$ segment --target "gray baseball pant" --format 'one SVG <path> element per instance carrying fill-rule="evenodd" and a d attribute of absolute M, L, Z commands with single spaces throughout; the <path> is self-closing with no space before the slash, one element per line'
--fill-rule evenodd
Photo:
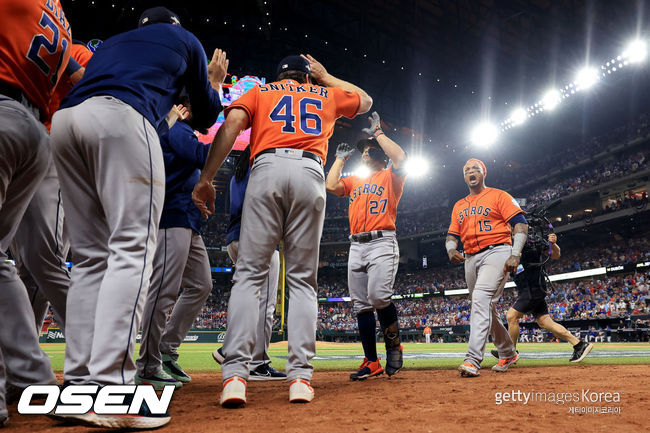
<path fill-rule="evenodd" d="M 150 280 L 160 217 L 164 199 L 165 177 L 163 158 L 156 130 L 143 116 L 126 103 L 109 96 L 96 96 L 88 99 L 79 105 L 61 110 L 54 115 L 51 133 L 53 150 L 70 237 L 74 263 L 66 308 L 66 349 L 64 380 L 72 383 L 133 384 L 136 369 L 133 357 L 135 341 Z"/>
<path fill-rule="evenodd" d="M 268 276 L 264 285 L 260 293 L 259 315 L 255 340 L 255 345 L 249 367 L 251 371 L 262 365 L 270 364 L 270 359 L 268 355 L 268 350 L 272 334 L 272 329 L 277 298 L 278 285 L 280 272 L 280 253 L 276 250 L 273 255 L 270 263 Z M 238 256 L 239 241 L 232 241 L 227 247 L 230 258 L 235 264 Z"/>
<path fill-rule="evenodd" d="M 0 329 L 0 402 L 0 415 L 6 415 L 5 395 L 6 377 L 5 365 L 13 371 L 13 384 L 19 386 L 25 386 L 38 383 L 56 383 L 56 378 L 52 370 L 49 358 L 38 345 L 38 334 L 34 326 L 35 320 L 24 285 L 18 276 L 14 265 L 9 262 L 6 252 L 17 230 L 24 213 L 36 189 L 46 174 L 49 162 L 51 158 L 47 132 L 44 127 L 26 107 L 0 94 L 0 315 L 2 322 Z"/>
<path fill-rule="evenodd" d="M 46 176 L 38 187 L 21 221 L 11 246 L 12 254 L 15 258 L 19 276 L 26 286 L 35 316 L 37 332 L 40 332 L 49 301 L 52 306 L 56 320 L 61 329 L 65 329 L 65 309 L 70 277 L 66 263 L 66 259 L 70 246 L 68 238 L 64 231 L 64 216 L 57 174 L 52 161 Z"/>
<path fill-rule="evenodd" d="M 486 250 L 480 253 L 472 255 L 467 255 L 465 263 L 465 276 L 472 301 L 470 315 L 470 334 L 467 354 L 465 360 L 480 368 L 489 334 L 491 336 L 501 358 L 514 356 L 516 352 L 510 337 L 506 329 L 503 325 L 496 311 L 496 305 L 503 291 L 507 278 L 503 271 L 505 263 L 511 254 L 511 245 L 500 245 Z"/>
<path fill-rule="evenodd" d="M 386 308 L 390 304 L 393 293 L 393 287 L 399 263 L 399 247 L 394 231 L 382 231 L 382 238 L 375 239 L 365 243 L 352 241 L 350 246 L 348 264 L 348 284 L 350 293 L 356 313 Z"/>
<path fill-rule="evenodd" d="M 177 227 L 160 229 L 151 280 L 151 284 L 144 309 L 142 324 L 142 337 L 139 357 L 136 363 L 138 374 L 142 377 L 150 377 L 162 370 L 162 354 L 169 354 L 175 360 L 179 359 L 177 350 L 190 329 L 211 291 L 212 287 L 211 273 L 208 255 L 202 237 L 190 228 Z M 167 322 L 167 314 L 173 306 L 172 314 Z M 179 288 L 183 289 L 179 297 Z"/>
<path fill-rule="evenodd" d="M 252 168 L 243 207 L 239 250 L 228 310 L 228 328 L 224 344 L 227 350 L 222 368 L 224 380 L 236 375 L 247 380 L 256 338 L 257 324 L 259 317 L 259 297 L 268 275 L 271 259 L 278 244 L 284 240 L 286 278 L 289 297 L 288 324 L 288 343 L 289 355 L 286 368 L 288 381 L 300 378 L 310 380 L 314 369 L 310 362 L 315 353 L 317 310 L 317 277 L 319 246 L 323 226 L 325 206 L 325 179 L 322 165 L 311 159 L 303 158 L 300 151 L 285 156 L 279 149 L 278 153 L 261 155 L 256 158 Z"/>

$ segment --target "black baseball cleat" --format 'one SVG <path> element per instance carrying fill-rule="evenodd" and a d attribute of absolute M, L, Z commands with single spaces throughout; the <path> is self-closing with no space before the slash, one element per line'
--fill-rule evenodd
<path fill-rule="evenodd" d="M 268 364 L 264 364 L 257 367 L 257 368 L 250 372 L 248 381 L 268 381 L 285 380 L 288 376 L 284 373 L 276 370 Z"/>
<path fill-rule="evenodd" d="M 575 363 L 582 361 L 590 352 L 593 348 L 593 344 L 583 341 L 581 341 L 575 345 L 572 357 L 570 358 L 570 362 Z"/>
<path fill-rule="evenodd" d="M 222 347 L 220 347 L 212 352 L 212 356 L 215 361 L 219 364 L 221 365 L 225 360 L 225 356 L 222 350 Z"/>
<path fill-rule="evenodd" d="M 399 346 L 391 348 L 386 350 L 386 364 L 385 371 L 388 376 L 392 376 L 398 372 L 402 368 L 403 364 L 403 349 L 401 343 Z"/>
<path fill-rule="evenodd" d="M 497 359 L 501 359 L 500 358 L 498 351 L 499 350 L 494 349 L 490 351 L 490 352 L 493 357 Z M 517 349 L 517 354 L 519 354 L 518 350 Z"/>

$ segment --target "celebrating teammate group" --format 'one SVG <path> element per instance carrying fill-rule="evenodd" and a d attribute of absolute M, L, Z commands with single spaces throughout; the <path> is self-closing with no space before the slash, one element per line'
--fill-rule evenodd
<path fill-rule="evenodd" d="M 350 242 L 348 280 L 365 358 L 351 380 L 396 373 L 404 366 L 397 311 L 391 300 L 399 259 L 395 220 L 406 177 L 406 152 L 383 133 L 379 115 L 373 111 L 365 138 L 354 146 L 343 143 L 336 148 L 336 159 L 326 177 L 324 167 L 336 119 L 369 112 L 373 101 L 363 89 L 331 75 L 322 64 L 309 55 L 292 55 L 280 60 L 275 81 L 254 87 L 225 109 L 225 120 L 210 147 L 199 143 L 193 131 L 211 127 L 222 110 L 220 93 L 228 68 L 227 54 L 216 48 L 209 64 L 199 39 L 183 28 L 177 15 L 161 7 L 146 10 L 132 30 L 86 47 L 71 39 L 71 30 L 58 0 L 3 0 L 0 4 L 0 166 L 0 396 L 0 424 L 7 420 L 6 403 L 15 401 L 29 384 L 57 384 L 49 359 L 38 345 L 38 333 L 48 301 L 65 332 L 66 346 L 62 386 L 133 384 L 179 387 L 192 380 L 178 363 L 178 348 L 212 289 L 208 256 L 200 234 L 201 220 L 214 212 L 215 191 L 212 182 L 240 132 L 251 127 L 251 144 L 239 160 L 231 186 L 231 219 L 227 249 L 236 266 L 228 308 L 228 325 L 224 345 L 212 355 L 223 369 L 222 407 L 246 404 L 248 380 L 288 380 L 290 402 L 310 402 L 314 397 L 311 360 L 316 352 L 317 271 L 327 192 L 349 198 Z M 472 297 L 470 342 L 465 362 L 458 368 L 463 376 L 478 376 L 488 335 L 492 335 L 500 362 L 492 369 L 502 372 L 519 359 L 513 341 L 493 308 L 509 274 L 517 269 L 528 228 L 524 213 L 510 194 L 484 185 L 487 169 L 480 160 L 469 159 L 462 173 L 471 193 L 454 205 L 446 246 L 452 263 L 465 263 L 466 280 Z M 284 254 L 288 295 L 288 358 L 285 374 L 271 367 L 267 353 L 277 291 L 280 244 Z M 171 416 L 152 413 L 144 402 L 137 415 L 61 415 L 69 421 L 116 428 L 154 428 L 168 423 Z M 340 178 L 344 165 L 357 148 L 371 174 Z M 381 327 L 386 350 L 384 366 L 377 352 L 376 319 Z M 142 329 L 140 354 L 134 363 L 135 340 Z M 74 266 L 69 274 L 65 262 L 69 248 Z M 6 259 L 10 246 L 15 265 Z"/>

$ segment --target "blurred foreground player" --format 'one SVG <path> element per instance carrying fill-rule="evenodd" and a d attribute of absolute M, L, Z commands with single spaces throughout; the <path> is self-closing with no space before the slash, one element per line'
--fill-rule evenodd
<path fill-rule="evenodd" d="M 228 330 L 225 341 L 226 355 L 222 368 L 224 385 L 220 401 L 223 406 L 237 406 L 246 402 L 246 383 L 256 339 L 260 293 L 267 279 L 271 259 L 279 242 L 284 241 L 287 286 L 289 290 L 288 335 L 289 356 L 286 370 L 289 382 L 289 401 L 294 402 L 310 402 L 314 395 L 310 382 L 314 368 L 309 362 L 315 353 L 317 310 L 317 274 L 319 247 L 325 211 L 325 181 L 323 166 L 336 119 L 341 116 L 351 118 L 368 110 L 373 101 L 361 88 L 331 76 L 313 57 L 288 56 L 278 64 L 276 82 L 255 86 L 226 109 L 226 120 L 218 131 L 193 196 L 196 204 L 206 215 L 214 211 L 215 191 L 211 181 L 230 151 L 239 132 L 251 126 L 251 172 L 244 202 L 236 268 L 228 309 Z M 312 78 L 322 85 L 313 85 Z"/>
<path fill-rule="evenodd" d="M 180 386 L 191 381 L 191 377 L 178 364 L 178 349 L 201 310 L 212 289 L 212 280 L 209 259 L 200 230 L 202 219 L 201 213 L 192 201 L 191 194 L 207 156 L 209 147 L 200 142 L 189 125 L 192 119 L 192 110 L 189 101 L 184 100 L 183 105 L 186 111 L 186 119 L 179 119 L 166 134 L 160 136 L 166 175 L 165 196 L 150 286 L 143 314 L 140 353 L 137 363 L 136 384 L 152 384 L 158 391 L 166 385 Z M 173 307 L 169 320 L 166 313 Z M 221 83 L 226 75 L 222 76 L 217 78 Z"/>
<path fill-rule="evenodd" d="M 402 195 L 406 175 L 403 162 L 406 155 L 399 145 L 386 136 L 381 129 L 379 115 L 374 111 L 370 119 L 371 127 L 365 130 L 373 139 L 362 140 L 357 144 L 363 162 L 370 172 L 367 177 L 351 176 L 339 179 L 345 162 L 354 151 L 345 142 L 338 146 L 335 161 L 327 176 L 327 191 L 336 195 L 349 197 L 350 249 L 348 263 L 348 286 L 357 316 L 358 327 L 365 357 L 359 369 L 350 375 L 350 380 L 363 380 L 369 377 L 381 375 L 384 371 L 376 351 L 376 331 L 375 310 L 383 333 L 386 351 L 386 373 L 391 376 L 397 373 L 403 366 L 403 351 L 400 341 L 397 310 L 392 300 L 394 282 L 399 263 L 399 246 L 396 238 L 395 225 L 397 206 Z M 390 158 L 392 165 L 386 169 Z"/>
<path fill-rule="evenodd" d="M 455 264 L 464 263 L 466 280 L 471 298 L 470 325 L 470 334 L 467 354 L 464 363 L 457 368 L 462 376 L 471 377 L 478 376 L 488 336 L 491 336 L 499 354 L 499 363 L 491 368 L 496 372 L 506 372 L 509 366 L 517 362 L 519 358 L 509 334 L 501 322 L 496 310 L 496 303 L 501 295 L 509 273 L 513 273 L 519 264 L 521 253 L 527 237 L 528 226 L 522 210 L 516 201 L 507 192 L 485 186 L 486 168 L 482 161 L 472 158 L 466 162 L 463 168 L 464 179 L 469 189 L 470 194 L 456 203 L 453 208 L 446 243 L 446 247 L 450 261 Z M 457 250 L 459 239 L 463 243 L 465 257 Z"/>
<path fill-rule="evenodd" d="M 107 39 L 94 55 L 83 78 L 63 102 L 52 121 L 52 146 L 68 222 L 74 263 L 67 303 L 65 382 L 72 384 L 134 384 L 133 350 L 150 278 L 164 196 L 165 176 L 163 158 L 156 129 L 171 109 L 182 88 L 187 88 L 193 111 L 193 127 L 206 128 L 213 124 L 221 108 L 218 87 L 226 65 L 225 54 L 217 49 L 209 66 L 199 39 L 181 27 L 177 16 L 165 8 L 153 8 L 144 12 L 139 21 L 139 28 Z M 152 415 L 144 402 L 137 416 L 83 415 L 82 420 L 95 425 L 119 428 L 152 428 L 169 423 L 169 415 Z"/>
<path fill-rule="evenodd" d="M 516 347 L 520 331 L 519 322 L 525 314 L 532 314 L 540 327 L 551 332 L 557 337 L 568 341 L 574 349 L 570 362 L 574 363 L 582 361 L 590 352 L 593 348 L 593 344 L 582 340 L 574 336 L 563 326 L 554 321 L 549 314 L 546 302 L 547 287 L 546 276 L 543 269 L 546 259 L 543 255 L 548 256 L 552 259 L 560 259 L 561 251 L 557 241 L 557 235 L 551 232 L 548 236 L 549 249 L 539 252 L 530 247 L 528 242 L 522 252 L 521 264 L 518 269 L 514 279 L 518 292 L 518 297 L 513 305 L 507 312 L 508 329 L 512 342 Z M 499 358 L 498 350 L 491 350 L 492 355 Z"/>
<path fill-rule="evenodd" d="M 7 259 L 6 253 L 29 203 L 38 186 L 46 174 L 51 161 L 48 132 L 40 122 L 47 118 L 48 106 L 53 90 L 64 72 L 76 83 L 82 71 L 77 63 L 69 60 L 71 39 L 70 28 L 59 1 L 17 0 L 3 0 L 0 4 L 1 27 L 0 31 L 0 315 L 2 322 L 0 329 L 0 425 L 4 425 L 7 418 L 5 395 L 5 369 L 4 358 L 10 359 L 14 385 L 57 383 L 49 359 L 38 346 L 38 335 L 34 325 L 35 319 L 24 284 L 18 276 L 15 268 Z"/>
<path fill-rule="evenodd" d="M 255 381 L 281 380 L 286 379 L 286 374 L 278 371 L 271 367 L 268 349 L 271 339 L 280 271 L 280 254 L 277 249 L 272 256 L 266 281 L 263 285 L 260 295 L 259 316 L 255 340 L 255 346 L 249 366 L 250 371 L 249 380 Z M 250 146 L 239 156 L 230 185 L 230 222 L 226 237 L 226 241 L 229 257 L 236 264 L 238 253 L 242 213 L 244 200 L 250 174 Z M 213 357 L 220 365 L 225 359 L 224 345 L 213 352 Z"/>

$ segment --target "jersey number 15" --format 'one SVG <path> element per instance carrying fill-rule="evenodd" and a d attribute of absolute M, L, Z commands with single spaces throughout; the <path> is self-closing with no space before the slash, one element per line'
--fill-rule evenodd
<path fill-rule="evenodd" d="M 479 225 L 479 232 L 489 232 L 492 230 L 491 221 L 489 220 L 480 220 L 478 221 Z"/>
<path fill-rule="evenodd" d="M 322 120 L 319 114 L 307 111 L 310 106 L 318 110 L 322 110 L 322 101 L 314 98 L 304 97 L 299 100 L 299 127 L 303 133 L 311 135 L 320 135 L 322 130 Z M 282 133 L 295 133 L 296 131 L 294 124 L 296 117 L 293 113 L 293 95 L 284 95 L 278 102 L 271 112 L 269 116 L 272 122 L 283 122 Z"/>

